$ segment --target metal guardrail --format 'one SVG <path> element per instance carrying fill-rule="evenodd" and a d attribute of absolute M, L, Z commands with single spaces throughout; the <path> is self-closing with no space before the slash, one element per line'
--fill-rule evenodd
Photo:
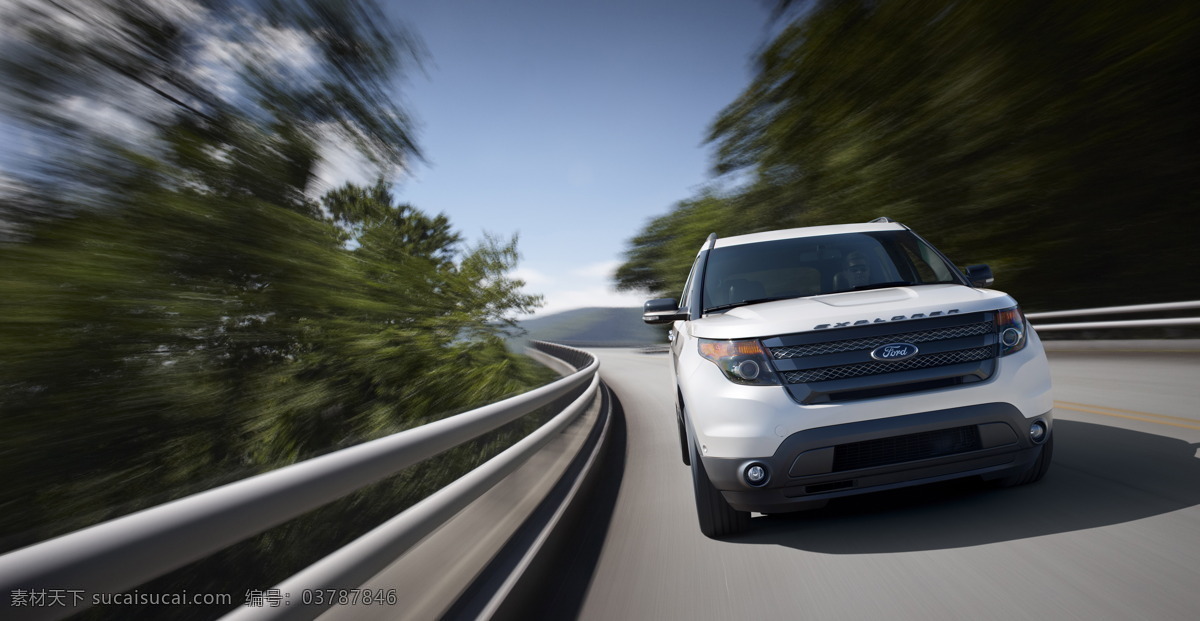
<path fill-rule="evenodd" d="M 540 342 L 538 348 L 573 365 L 577 371 L 550 384 L 500 402 L 125 516 L 0 556 L 0 595 L 23 591 L 62 589 L 62 585 L 85 587 L 90 592 L 122 592 L 329 503 L 528 414 L 586 384 L 584 393 L 546 424 L 489 461 L 355 541 L 277 586 L 282 592 L 323 589 L 353 589 L 365 581 L 517 467 L 581 413 L 599 390 L 598 359 L 583 351 Z M 229 619 L 312 618 L 326 608 L 292 604 L 289 608 L 240 608 L 229 615 Z M 9 608 L 10 618 L 56 619 L 79 613 L 86 605 Z"/>
<path fill-rule="evenodd" d="M 577 417 L 599 390 L 598 360 L 582 350 L 540 342 L 537 347 L 577 368 L 575 372 L 553 383 L 497 403 L 135 513 L 0 556 L 0 596 L 17 590 L 60 589 L 62 585 L 86 586 L 89 592 L 122 592 L 329 503 L 528 414 L 586 384 L 585 392 L 549 422 L 496 457 L 321 561 L 275 587 L 284 593 L 304 590 L 356 588 L 524 462 L 551 437 Z M 1200 309 L 1200 301 L 1030 313 L 1027 317 L 1038 331 L 1200 325 L 1200 317 L 1064 323 L 1043 323 L 1048 319 Z M 312 618 L 324 607 L 292 606 L 276 608 L 241 608 L 226 616 L 230 619 Z M 44 607 L 8 608 L 12 618 L 58 619 L 80 612 L 84 607 Z"/>
<path fill-rule="evenodd" d="M 1039 332 L 1062 330 L 1160 327 L 1192 326 L 1200 324 L 1200 317 L 1125 320 L 1065 323 L 1042 323 L 1042 320 L 1103 315 L 1160 312 L 1200 309 L 1200 301 L 1137 305 L 1106 307 L 1087 309 L 1056 311 L 1026 314 L 1027 318 Z"/>

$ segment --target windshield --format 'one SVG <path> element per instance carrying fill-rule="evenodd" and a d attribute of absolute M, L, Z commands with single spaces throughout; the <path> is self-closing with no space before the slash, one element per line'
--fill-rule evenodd
<path fill-rule="evenodd" d="M 892 286 L 963 282 L 955 275 L 956 269 L 950 265 L 931 247 L 909 231 L 880 231 L 797 238 L 712 249 L 708 258 L 703 287 L 703 307 L 705 312 L 765 301 Z"/>

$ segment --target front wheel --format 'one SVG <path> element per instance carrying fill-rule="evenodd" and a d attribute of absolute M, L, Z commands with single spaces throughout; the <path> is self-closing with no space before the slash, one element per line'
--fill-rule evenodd
<path fill-rule="evenodd" d="M 743 532 L 750 527 L 750 512 L 734 510 L 720 493 L 712 484 L 704 468 L 702 460 L 693 447 L 691 454 L 691 467 L 697 512 L 701 531 L 705 536 L 715 539 Z"/>

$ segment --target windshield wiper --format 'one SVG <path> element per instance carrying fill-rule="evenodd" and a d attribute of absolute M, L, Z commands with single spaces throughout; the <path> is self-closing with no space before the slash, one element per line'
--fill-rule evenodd
<path fill-rule="evenodd" d="M 704 313 L 731 309 L 737 307 L 748 305 L 768 302 L 794 298 L 800 296 L 778 296 L 745 300 L 737 302 L 715 306 L 704 309 Z"/>
<path fill-rule="evenodd" d="M 901 286 L 908 286 L 915 285 L 916 283 L 905 281 L 892 281 L 894 282 L 876 283 L 854 287 L 849 291 L 857 291 L 873 289 L 886 288 Z"/>

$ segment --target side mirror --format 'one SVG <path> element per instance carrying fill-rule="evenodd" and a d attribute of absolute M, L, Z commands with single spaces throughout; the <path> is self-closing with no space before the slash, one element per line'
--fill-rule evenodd
<path fill-rule="evenodd" d="M 982 264 L 968 265 L 963 271 L 973 287 L 986 287 L 991 286 L 994 282 L 994 277 L 991 269 L 988 265 Z"/>
<path fill-rule="evenodd" d="M 669 323 L 678 320 L 687 319 L 687 314 L 680 312 L 676 300 L 671 298 L 648 300 L 644 305 L 643 310 L 643 321 L 648 324 L 660 324 Z"/>

